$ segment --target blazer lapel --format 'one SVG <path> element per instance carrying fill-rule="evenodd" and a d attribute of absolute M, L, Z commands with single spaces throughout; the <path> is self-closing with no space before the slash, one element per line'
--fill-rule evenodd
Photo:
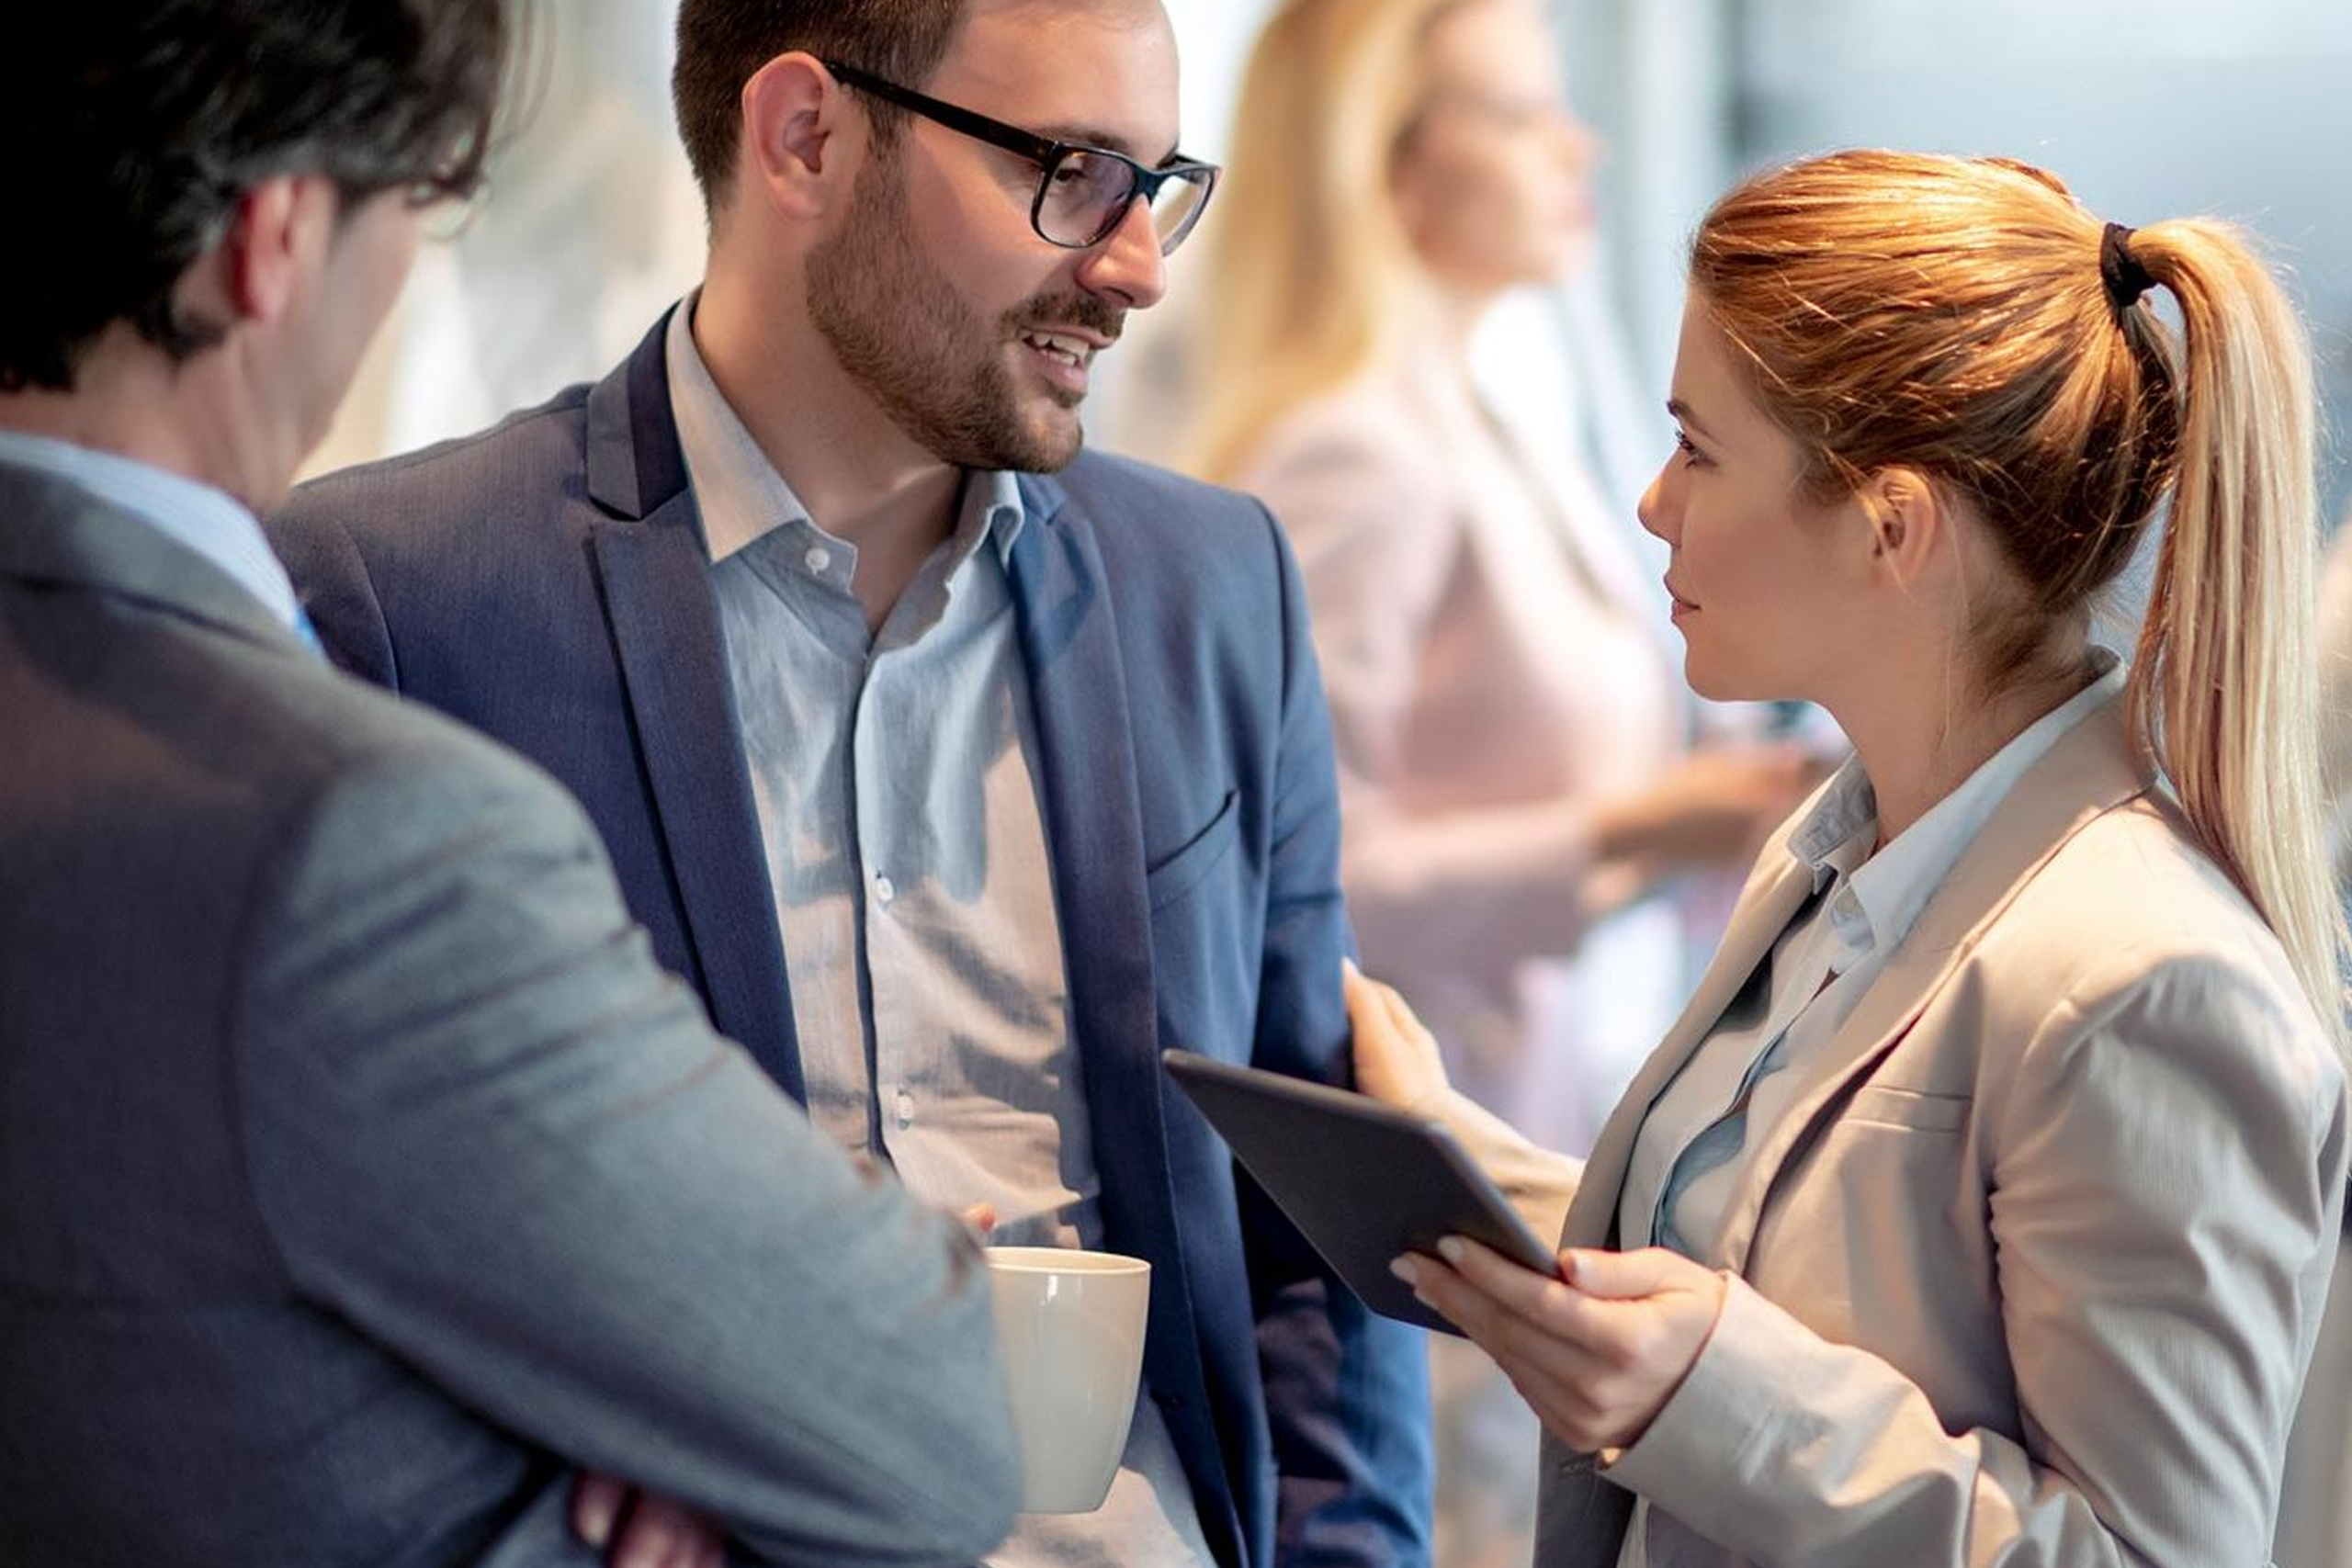
<path fill-rule="evenodd" d="M 1741 989 L 1813 889 L 1811 869 L 1788 849 L 1790 827 L 1805 819 L 1821 795 L 1817 792 L 1768 843 L 1735 906 L 1725 934 L 1690 1002 L 1619 1100 L 1589 1154 L 1563 1228 L 1563 1247 L 1599 1247 L 1617 1245 L 1616 1220 L 1633 1147 L 1652 1106 Z M 1634 1498 L 1594 1471 L 1590 1456 L 1573 1453 L 1548 1430 L 1540 1440 L 1537 1562 L 1565 1568 L 1602 1568 L 1618 1561 Z"/>
<path fill-rule="evenodd" d="M 1634 1145 L 1655 1100 L 1670 1083 L 1755 971 L 1813 888 L 1810 868 L 1788 849 L 1785 828 L 1768 844 L 1752 876 L 1736 904 L 1724 938 L 1688 1005 L 1620 1099 L 1595 1142 L 1567 1215 L 1561 1241 L 1565 1247 L 1610 1246 Z M 1791 819 L 1801 822 L 1811 810 L 1810 802 Z"/>
<path fill-rule="evenodd" d="M 1022 482 L 1028 519 L 1012 551 L 1010 578 L 1031 687 L 1045 823 L 1070 990 L 1071 1028 L 1079 1047 L 1107 1226 L 1125 1247 L 1154 1258 L 1154 1313 L 1177 1312 L 1182 1301 L 1158 1058 L 1158 1019 L 1136 766 L 1121 654 L 1093 532 L 1052 480 L 1028 476 Z"/>
<path fill-rule="evenodd" d="M 664 353 L 666 315 L 626 363 L 592 392 L 587 412 L 587 488 L 609 518 L 592 526 L 590 543 L 636 737 L 716 1027 L 746 1046 L 776 1082 L 797 1100 L 804 1097 L 785 961 L 707 558 L 670 408 Z"/>
<path fill-rule="evenodd" d="M 1790 1108 L 1757 1142 L 1726 1213 L 1723 1242 L 1724 1265 L 1742 1272 L 1772 1184 L 1792 1154 L 1808 1143 L 1819 1120 L 1852 1083 L 1890 1053 L 2018 893 L 2074 835 L 2097 818 L 2149 789 L 2153 775 L 2132 755 L 2120 701 L 2091 712 L 2012 790 L 1955 864 L 1876 980 L 1820 1053 L 1791 1066 L 1801 1086 Z"/>

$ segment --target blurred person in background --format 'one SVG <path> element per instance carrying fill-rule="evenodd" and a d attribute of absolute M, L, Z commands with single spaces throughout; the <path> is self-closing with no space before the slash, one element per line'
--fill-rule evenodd
<path fill-rule="evenodd" d="M 1657 585 L 1566 441 L 1522 435 L 1473 379 L 1472 334 L 1501 295 L 1580 268 L 1593 242 L 1593 135 L 1566 107 L 1556 41 L 1531 0 L 1293 0 L 1272 16 L 1248 67 L 1198 308 L 1181 341 L 1190 413 L 1176 444 L 1183 467 L 1259 494 L 1285 525 L 1300 558 L 1334 721 L 1345 823 L 1342 879 L 1366 963 L 1403 985 L 1436 1021 L 1465 1092 L 1566 1142 L 1597 1118 L 1681 999 L 1688 959 L 1679 910 L 1633 905 L 1681 870 L 1732 866 L 1796 801 L 1804 772 L 1788 748 L 1686 749 L 1692 716 L 1652 616 Z M 1450 1565 L 1523 1559 L 1532 1520 L 1532 1420 L 1476 1350 L 1444 1341 L 1434 1348 L 1441 1441 L 1440 1550 Z"/>
<path fill-rule="evenodd" d="M 2320 764 L 2331 856 L 2339 881 L 2352 896 L 2352 517 L 2338 529 L 2322 566 L 2317 603 L 2321 726 L 2320 732 Z"/>
<path fill-rule="evenodd" d="M 1719 200 L 1695 238 L 1671 403 L 1678 445 L 1644 501 L 1643 522 L 1673 549 L 1668 586 L 1691 687 L 1710 697 L 1818 701 L 1856 740 L 1856 756 L 1764 846 L 1709 973 L 1582 1163 L 1545 1154 L 1445 1087 L 1437 1050 L 1392 991 L 1353 981 L 1359 1083 L 1448 1122 L 1561 1249 L 1556 1274 L 1522 1269 L 1459 1237 L 1396 1265 L 1420 1296 L 1488 1348 L 1544 1419 L 1542 1568 L 2022 1562 L 2182 1568 L 2264 1562 L 2343 1216 L 2347 1155 L 2343 919 L 2324 865 L 2311 596 L 2316 529 L 2310 351 L 2285 295 L 2233 230 L 2206 219 L 2104 226 L 2052 175 L 2013 162 L 1859 152 L 1758 175 Z M 2091 639 L 2091 621 L 2161 514 L 2154 586 L 2128 667 Z"/>
<path fill-rule="evenodd" d="M 1512 288 L 1555 280 L 1583 264 L 1592 242 L 1592 135 L 1566 107 L 1554 39 L 1531 0 L 1292 0 L 1271 18 L 1250 63 L 1187 359 L 1193 416 L 1180 446 L 1193 472 L 1259 493 L 1286 526 L 1301 558 L 1337 734 L 1346 829 L 1343 879 L 1367 964 L 1408 985 L 1446 1032 L 1466 1092 L 1510 1111 L 1528 1045 L 1519 989 L 1527 961 L 1574 953 L 1598 922 L 1680 868 L 1734 864 L 1794 801 L 1802 772 L 1785 748 L 1684 753 L 1690 716 L 1663 644 L 1641 614 L 1657 591 L 1595 485 L 1558 440 L 1528 439 L 1473 380 L 1470 339 L 1488 307 Z M 1572 1054 L 1594 1043 L 1568 1038 L 1544 1044 Z"/>

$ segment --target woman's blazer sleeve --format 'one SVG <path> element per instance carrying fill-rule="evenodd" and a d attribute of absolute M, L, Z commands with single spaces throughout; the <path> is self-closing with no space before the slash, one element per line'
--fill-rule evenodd
<path fill-rule="evenodd" d="M 1826 1341 L 1737 1280 L 1701 1359 L 1649 1429 L 1604 1472 L 1685 1525 L 1758 1562 L 2214 1567 L 2267 1562 L 2286 1435 L 2308 1364 L 2344 1198 L 2347 1128 L 2341 1066 L 2276 953 L 2208 950 L 2190 954 L 2125 950 L 2105 958 L 2052 1008 L 2029 1042 L 1981 1042 L 2008 1069 L 1980 1090 L 2001 1320 L 2022 1439 L 1985 1427 L 1949 1432 L 1917 1384 L 1879 1356 Z"/>

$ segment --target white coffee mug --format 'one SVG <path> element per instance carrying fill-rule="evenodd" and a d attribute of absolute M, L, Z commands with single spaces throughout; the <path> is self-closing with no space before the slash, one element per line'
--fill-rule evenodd
<path fill-rule="evenodd" d="M 991 1247 L 985 1250 L 991 1275 L 998 1337 L 1023 1462 L 1022 1512 L 1085 1513 L 1102 1506 L 1124 1453 L 1139 1383 L 1148 1303 L 1150 1265 L 1142 1259 L 1108 1253 L 1049 1247 Z"/>

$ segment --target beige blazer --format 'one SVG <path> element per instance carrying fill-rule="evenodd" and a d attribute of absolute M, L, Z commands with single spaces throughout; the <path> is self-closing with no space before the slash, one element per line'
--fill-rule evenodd
<path fill-rule="evenodd" d="M 2090 715 L 2016 787 L 1960 860 L 1855 1012 L 1817 1058 L 1791 1064 L 1805 1087 L 1785 1121 L 1755 1130 L 1724 1242 L 1731 1288 L 1721 1320 L 1692 1371 L 1639 1442 L 1606 1465 L 1545 1439 L 1539 1568 L 1613 1568 L 1634 1491 L 1650 1499 L 1649 1564 L 1903 1568 L 1922 1564 L 2130 1564 L 2214 1568 L 2267 1562 L 2287 1433 L 2312 1348 L 2341 1213 L 2347 1154 L 2345 1071 L 2277 944 L 2132 756 L 2118 703 Z M 1791 919 L 1808 885 L 1781 832 L 1765 850 L 1700 989 L 1605 1127 L 1582 1178 L 1464 1107 L 1453 1116 L 1536 1224 L 1560 1223 L 1567 1245 L 1613 1246 L 1623 1176 L 1647 1110 Z"/>

